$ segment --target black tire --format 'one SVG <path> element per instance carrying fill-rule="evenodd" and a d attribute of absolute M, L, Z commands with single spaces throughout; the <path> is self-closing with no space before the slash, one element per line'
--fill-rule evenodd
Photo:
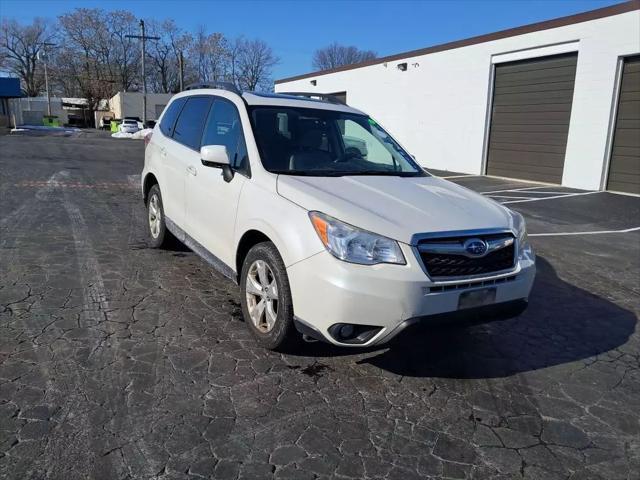
<path fill-rule="evenodd" d="M 149 244 L 151 248 L 161 248 L 169 246 L 173 240 L 172 234 L 167 230 L 165 220 L 162 198 L 159 186 L 156 184 L 150 188 L 147 199 L 147 223 L 149 234 Z M 152 218 L 150 210 L 153 199 L 157 199 L 157 208 L 160 214 L 156 232 L 155 233 L 152 224 Z"/>
<path fill-rule="evenodd" d="M 295 346 L 301 338 L 294 325 L 292 300 L 289 283 L 284 263 L 274 244 L 270 242 L 263 242 L 256 245 L 250 249 L 243 263 L 240 277 L 241 297 L 241 304 L 244 320 L 249 330 L 260 346 L 269 350 L 286 351 Z M 266 332 L 258 328 L 254 323 L 249 312 L 247 293 L 247 277 L 252 266 L 258 260 L 265 262 L 269 268 L 275 281 L 278 290 L 277 301 L 277 313 L 275 323 L 271 330 Z"/>

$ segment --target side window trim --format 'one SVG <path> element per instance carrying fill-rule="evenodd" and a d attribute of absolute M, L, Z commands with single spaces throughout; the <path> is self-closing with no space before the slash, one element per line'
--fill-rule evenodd
<path fill-rule="evenodd" d="M 179 104 L 179 110 L 175 116 L 172 123 L 166 132 L 162 127 L 162 122 L 163 118 L 161 118 L 159 124 L 160 122 L 160 129 L 164 136 L 170 139 L 172 139 L 175 128 L 176 123 L 179 116 L 186 103 L 186 97 L 181 97 L 176 99 L 165 107 L 165 112 L 163 113 L 163 117 L 169 112 L 169 109 L 174 103 Z"/>
<path fill-rule="evenodd" d="M 182 98 L 178 100 L 182 100 L 181 104 L 171 127 L 171 137 L 173 140 L 173 138 L 178 120 L 187 103 L 188 99 L 188 97 L 182 97 Z"/>
<path fill-rule="evenodd" d="M 173 139 L 173 136 L 175 132 L 175 128 L 178 120 L 187 102 L 188 97 L 182 97 L 176 100 L 176 101 L 181 103 L 180 107 L 179 105 L 179 110 L 176 115 L 171 125 L 169 138 Z"/>

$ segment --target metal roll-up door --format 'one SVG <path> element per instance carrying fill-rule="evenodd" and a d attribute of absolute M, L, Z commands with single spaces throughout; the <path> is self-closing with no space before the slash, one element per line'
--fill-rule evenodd
<path fill-rule="evenodd" d="M 487 161 L 487 174 L 520 179 L 561 184 L 562 178 L 576 72 L 577 53 L 572 53 L 499 64 L 495 66 L 493 98 Z"/>
<path fill-rule="evenodd" d="M 640 55 L 628 58 L 624 60 L 611 155 L 607 187 L 609 190 L 640 194 Z"/>

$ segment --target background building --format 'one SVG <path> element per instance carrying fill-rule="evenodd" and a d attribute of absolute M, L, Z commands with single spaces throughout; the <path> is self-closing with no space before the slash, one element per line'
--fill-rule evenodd
<path fill-rule="evenodd" d="M 110 109 L 115 118 L 121 119 L 125 117 L 134 117 L 143 118 L 143 94 L 140 92 L 119 92 L 109 100 Z M 167 93 L 147 93 L 147 120 L 157 120 L 160 116 L 164 108 L 168 103 L 173 94 Z"/>
<path fill-rule="evenodd" d="M 277 80 L 276 92 L 296 91 L 340 94 L 352 106 L 366 111 L 393 133 L 423 166 L 457 172 L 492 175 L 559 184 L 584 189 L 607 189 L 640 194 L 640 1 L 634 1 L 570 16 L 377 59 L 354 65 Z"/>
<path fill-rule="evenodd" d="M 89 105 L 87 100 L 83 98 L 59 97 L 50 97 L 51 114 L 56 117 L 60 126 L 86 127 L 90 128 L 94 126 L 94 112 L 89 109 Z M 9 102 L 12 118 L 15 118 L 16 125 L 42 126 L 44 117 L 47 115 L 48 107 L 48 101 L 46 96 L 39 97 L 27 97 L 15 98 Z M 107 101 L 101 100 L 95 113 L 103 113 L 107 108 Z"/>
<path fill-rule="evenodd" d="M 20 81 L 18 78 L 6 77 L 0 77 L 0 129 L 3 129 L 12 125 L 13 125 L 13 121 L 11 117 L 11 110 L 9 102 L 10 99 L 19 97 L 22 95 L 20 85 Z"/>
<path fill-rule="evenodd" d="M 125 117 L 137 117 L 142 119 L 143 100 L 141 92 L 120 92 L 108 100 L 100 100 L 95 111 L 90 110 L 86 99 L 80 98 L 71 98 L 51 97 L 50 101 L 52 114 L 58 118 L 60 125 L 66 125 L 89 128 L 100 125 L 100 119 L 105 116 L 114 119 L 121 119 Z M 11 118 L 15 118 L 16 125 L 43 125 L 43 118 L 47 113 L 47 97 L 29 97 L 15 98 L 15 96 L 3 97 L 5 91 L 10 93 L 9 85 L 5 88 L 0 83 L 0 108 L 3 109 L 6 102 L 7 111 L 11 111 Z M 147 120 L 157 120 L 173 94 L 147 94 Z M 0 126 L 4 115 L 9 119 L 8 115 L 0 113 Z M 19 79 L 9 79 L 17 81 L 19 93 Z M 0 81 L 6 80 L 0 77 Z"/>

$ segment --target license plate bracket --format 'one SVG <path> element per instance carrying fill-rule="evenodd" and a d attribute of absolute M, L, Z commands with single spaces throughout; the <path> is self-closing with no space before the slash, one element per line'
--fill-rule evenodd
<path fill-rule="evenodd" d="M 497 289 L 494 287 L 492 288 L 486 288 L 462 292 L 459 297 L 458 306 L 459 310 L 483 306 L 495 303 Z"/>

